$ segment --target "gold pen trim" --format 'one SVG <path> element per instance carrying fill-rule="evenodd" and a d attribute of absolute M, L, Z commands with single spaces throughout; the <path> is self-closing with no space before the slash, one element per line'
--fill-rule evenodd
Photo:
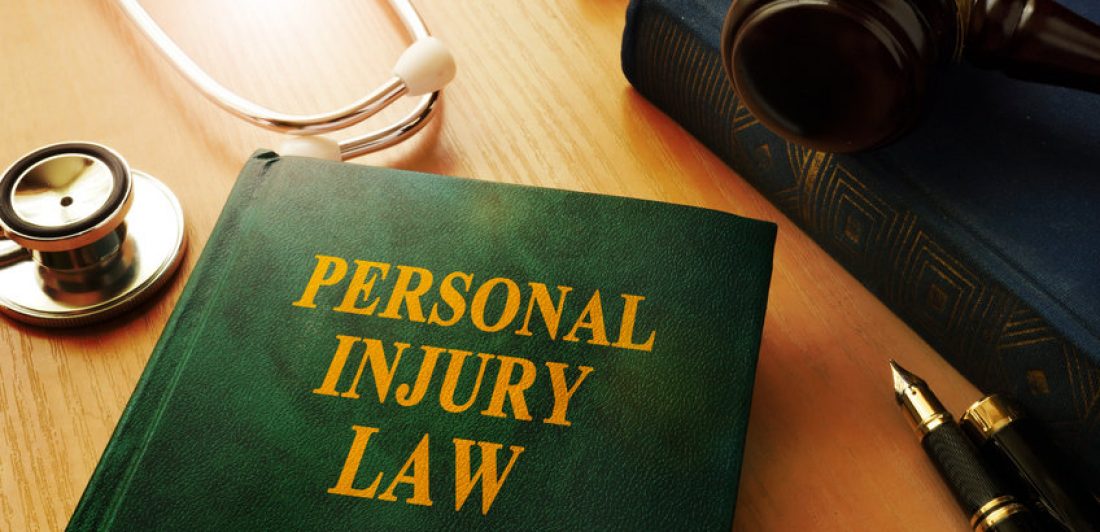
<path fill-rule="evenodd" d="M 1006 506 L 1001 507 L 993 511 L 974 528 L 974 532 L 986 532 L 999 524 L 1011 516 L 1027 510 L 1021 503 L 1013 503 Z"/>
<path fill-rule="evenodd" d="M 922 441 L 931 431 L 946 423 L 953 421 L 953 418 L 923 383 L 906 387 L 899 395 L 899 402 L 909 414 L 908 418 L 918 437 Z"/>
<path fill-rule="evenodd" d="M 961 422 L 977 433 L 983 441 L 988 439 L 1004 427 L 1020 418 L 1019 413 L 1007 402 L 997 395 L 990 395 L 972 404 L 961 417 Z"/>
<path fill-rule="evenodd" d="M 944 424 L 947 420 L 947 415 L 940 413 L 942 414 L 936 414 L 923 420 L 916 428 L 918 434 L 922 439 L 933 430 Z"/>
<path fill-rule="evenodd" d="M 985 517 L 996 509 L 1009 504 L 1015 503 L 1015 498 L 1011 495 L 1005 495 L 990 500 L 973 513 L 970 519 L 970 523 L 971 528 L 976 528 Z"/>

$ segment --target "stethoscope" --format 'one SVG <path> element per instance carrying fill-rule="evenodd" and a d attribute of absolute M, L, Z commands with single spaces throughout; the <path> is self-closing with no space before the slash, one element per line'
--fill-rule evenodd
<path fill-rule="evenodd" d="M 20 321 L 41 326 L 77 326 L 105 320 L 137 306 L 164 285 L 179 266 L 186 244 L 183 211 L 174 194 L 157 179 L 131 168 L 118 153 L 102 145 L 86 142 L 67 142 L 43 147 L 21 157 L 0 176 L 0 312 Z M 288 134 L 278 153 L 343 161 L 392 146 L 417 133 L 434 114 L 442 87 L 454 77 L 455 65 L 448 48 L 432 36 L 409 0 L 388 0 L 414 42 L 399 58 L 388 81 L 361 99 L 329 112 L 310 115 L 292 115 L 270 110 L 239 95 L 217 82 L 176 45 L 136 0 L 118 0 L 121 7 L 142 32 L 191 84 L 221 108 L 258 126 Z M 321 136 L 362 122 L 404 95 L 421 97 L 414 110 L 385 128 L 340 141 Z"/>

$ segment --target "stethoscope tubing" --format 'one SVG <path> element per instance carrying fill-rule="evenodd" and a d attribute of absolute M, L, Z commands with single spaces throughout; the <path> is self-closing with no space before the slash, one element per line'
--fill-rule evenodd
<path fill-rule="evenodd" d="M 404 82 L 396 76 L 357 101 L 328 112 L 306 115 L 286 114 L 269 109 L 243 97 L 221 84 L 195 63 L 155 21 L 141 5 L 139 0 L 117 0 L 125 13 L 182 76 L 211 101 L 228 112 L 260 127 L 292 135 L 315 135 L 343 129 L 362 122 L 404 95 L 407 91 Z M 440 95 L 438 91 L 420 97 L 414 109 L 400 120 L 384 128 L 339 141 L 341 158 L 345 160 L 386 148 L 407 139 L 423 127 L 433 115 Z M 425 38 L 430 35 L 421 17 L 409 0 L 388 0 L 413 40 Z"/>

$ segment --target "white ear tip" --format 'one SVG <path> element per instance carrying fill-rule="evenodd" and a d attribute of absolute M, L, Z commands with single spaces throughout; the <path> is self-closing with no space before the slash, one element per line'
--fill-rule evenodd
<path fill-rule="evenodd" d="M 338 161 L 342 159 L 339 145 L 335 140 L 321 136 L 288 136 L 282 143 L 278 151 L 281 156 L 299 156 Z"/>
<path fill-rule="evenodd" d="M 408 90 L 408 95 L 417 96 L 433 92 L 441 89 L 454 78 L 456 70 L 454 59 L 449 50 L 439 39 L 432 37 L 426 37 L 416 41 L 402 53 L 393 70 L 394 75 L 402 79 Z"/>

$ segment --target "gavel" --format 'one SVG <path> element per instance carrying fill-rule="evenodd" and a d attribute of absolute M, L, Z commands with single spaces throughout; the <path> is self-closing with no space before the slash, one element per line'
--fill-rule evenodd
<path fill-rule="evenodd" d="M 894 141 L 913 127 L 927 106 L 929 88 L 938 71 L 951 63 L 965 60 L 980 67 L 1000 70 L 1014 78 L 1100 93 L 1100 26 L 1050 0 L 734 0 L 726 17 L 721 42 L 723 63 L 739 98 L 762 124 L 786 139 L 825 152 L 852 152 L 876 148 Z"/>

